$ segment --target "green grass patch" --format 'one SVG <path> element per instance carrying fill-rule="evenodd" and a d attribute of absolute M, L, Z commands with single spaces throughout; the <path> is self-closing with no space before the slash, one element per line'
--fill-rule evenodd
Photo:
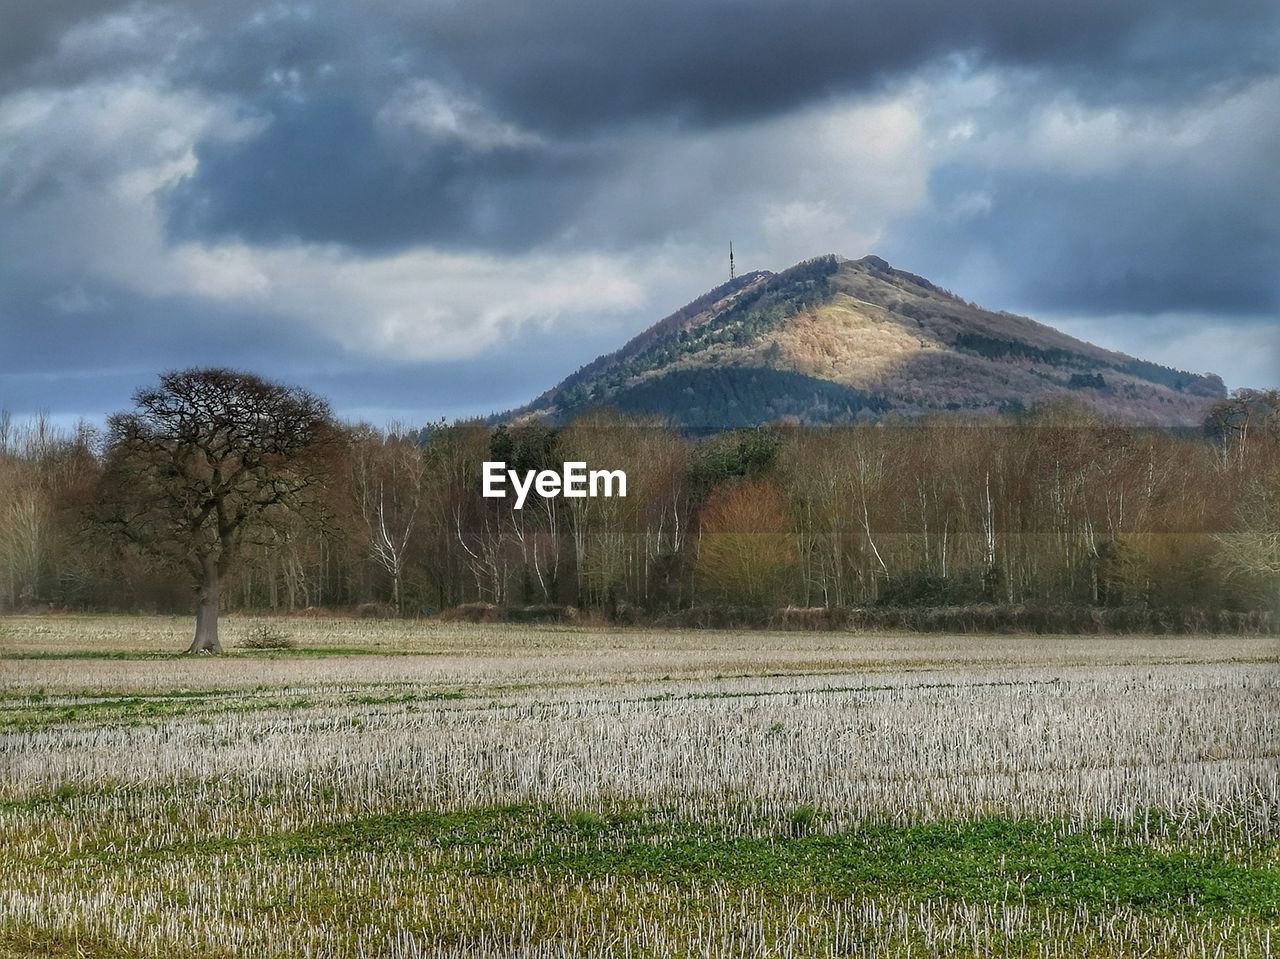
<path fill-rule="evenodd" d="M 313 704 L 309 698 L 249 697 L 238 699 L 216 696 L 182 696 L 173 698 L 150 696 L 102 697 L 88 702 L 31 703 L 18 706 L 0 706 L 0 731 L 29 732 L 52 727 L 77 724 L 104 725 L 129 725 L 188 716 L 211 716 L 232 713 L 301 709 Z"/>
<path fill-rule="evenodd" d="M 408 706 L 462 700 L 467 694 L 457 689 L 435 690 L 392 690 L 384 692 L 358 693 L 330 689 L 294 691 L 289 687 L 243 690 L 177 691 L 159 694 L 82 694 L 51 699 L 41 694 L 0 699 L 0 731 L 27 732 L 67 725 L 134 725 L 183 717 L 213 716 L 236 713 L 295 711 L 323 704 L 357 706 Z M 352 718 L 359 719 L 361 714 L 355 711 Z"/>
<path fill-rule="evenodd" d="M 365 817 L 304 831 L 156 849 L 151 855 L 194 857 L 229 854 L 275 857 L 322 857 L 359 851 L 436 849 L 457 854 L 441 858 L 444 868 L 472 874 L 612 876 L 691 884 L 713 882 L 783 893 L 800 889 L 838 896 L 904 896 L 995 903 L 1021 900 L 1038 907 L 1108 909 L 1119 907 L 1199 919 L 1245 917 L 1268 922 L 1280 920 L 1280 871 L 1273 856 L 1269 864 L 1243 863 L 1205 849 L 1162 849 L 1122 839 L 1111 825 L 1084 832 L 1054 821 L 1017 821 L 1000 818 L 900 826 L 877 825 L 831 834 L 816 831 L 821 814 L 804 806 L 782 817 L 767 835 L 740 835 L 713 823 L 673 822 L 656 810 L 603 814 L 585 809 L 563 815 L 540 808 L 517 806 L 445 813 L 418 813 Z"/>

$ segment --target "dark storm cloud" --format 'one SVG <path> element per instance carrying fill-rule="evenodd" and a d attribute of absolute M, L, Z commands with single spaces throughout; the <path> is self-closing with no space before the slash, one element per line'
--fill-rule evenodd
<path fill-rule="evenodd" d="M 476 89 L 512 119 L 547 130 L 577 130 L 664 114 L 711 121 L 747 118 L 785 109 L 832 91 L 858 89 L 944 53 L 967 52 L 992 62 L 1077 72 L 1076 82 L 1101 89 L 1161 95 L 1163 88 L 1253 74 L 1275 68 L 1277 8 L 1272 0 L 977 0 L 964 4 L 943 0 L 711 0 L 633 0 L 604 4 L 587 0 L 428 2 L 370 0 L 357 4 L 265 4 L 233 0 L 217 3 L 111 4 L 103 0 L 45 3 L 20 0 L 3 33 L 4 73 L 11 77 L 50 59 L 68 28 L 110 8 L 141 21 L 164 13 L 166 34 L 151 44 L 153 57 L 164 58 L 180 43 L 184 54 L 171 65 L 175 73 L 209 87 L 247 94 L 291 71 L 304 81 L 324 73 L 364 87 L 423 72 Z M 87 54 L 82 49 L 63 52 L 72 61 Z"/>
<path fill-rule="evenodd" d="M 755 0 L 690 3 L 679 0 L 600 4 L 585 0 L 557 0 L 529 5 L 482 0 L 473 3 L 428 5 L 416 19 L 416 36 L 460 76 L 483 87 L 497 106 L 526 123 L 553 130 L 571 130 L 658 115 L 675 115 L 703 123 L 746 119 L 781 111 L 827 93 L 862 89 L 944 54 L 962 52 L 988 62 L 1072 72 L 1075 80 L 1099 92 L 1124 88 L 1129 95 L 1163 97 L 1165 89 L 1248 75 L 1275 68 L 1277 6 L 1268 0 L 1223 3 L 1210 0 L 979 0 L 963 4 L 945 0 L 803 0 L 785 3 Z"/>
<path fill-rule="evenodd" d="M 282 98 L 271 109 L 272 120 L 264 132 L 242 144 L 210 144 L 198 149 L 198 170 L 169 195 L 170 227 L 176 237 L 235 235 L 256 243 L 291 239 L 342 243 L 372 250 L 419 243 L 500 249 L 526 248 L 573 219 L 583 179 L 599 171 L 599 161 L 588 154 L 532 145 L 504 146 L 480 151 L 455 141 L 411 142 L 378 131 L 376 118 L 340 94 L 328 94 L 297 101 Z"/>
<path fill-rule="evenodd" d="M 995 171 L 973 166 L 955 166 L 934 173 L 931 202 L 925 211 L 893 226 L 883 246 L 889 256 L 910 257 L 915 269 L 934 277 L 967 277 L 974 286 L 994 281 L 996 290 L 966 289 L 966 295 L 1040 311 L 1093 313 L 1203 311 L 1224 315 L 1255 315 L 1280 312 L 1280 225 L 1274 216 L 1280 208 L 1280 185 L 1264 171 L 1230 167 L 1239 177 L 1189 190 L 1183 181 L 1141 170 L 1082 178 L 1036 171 Z M 985 196 L 984 209 L 969 216 L 950 213 L 964 197 Z M 983 280 L 972 264 L 999 264 L 997 277 Z"/>
<path fill-rule="evenodd" d="M 946 0 L 655 1 L 600 4 L 589 0 L 430 2 L 375 0 L 360 4 L 173 3 L 119 5 L 112 25 L 91 18 L 107 6 L 82 0 L 72 5 L 20 3 L 3 62 L 6 77 L 80 78 L 114 53 L 122 66 L 135 70 L 140 50 L 148 50 L 172 81 L 238 97 L 246 110 L 268 121 L 266 132 L 241 144 L 200 148 L 200 170 L 171 201 L 176 235 L 237 235 L 254 241 L 317 240 L 379 249 L 415 243 L 527 249 L 562 233 L 583 193 L 625 160 L 599 144 L 613 130 L 643 122 L 713 125 L 773 115 L 836 92 L 865 89 L 947 54 L 1056 72 L 1086 95 L 1104 93 L 1159 99 L 1189 87 L 1248 77 L 1277 62 L 1277 6 L 1270 0 L 1078 0 L 984 0 L 960 5 Z M 542 138 L 542 146 L 482 151 L 424 136 L 414 145 L 379 134 L 376 115 L 404 84 L 428 76 L 470 96 L 496 116 Z M 596 141 L 593 160 L 584 158 L 582 142 Z M 74 27 L 79 41 L 62 43 Z"/>
<path fill-rule="evenodd" d="M 123 8 L 119 0 L 67 0 L 57 3 L 41 2 L 37 0 L 9 0 L 0 9 L 0 90 L 11 88 L 38 64 L 53 57 L 68 30 L 89 19 Z"/>
<path fill-rule="evenodd" d="M 57 78 L 58 65 L 82 72 L 87 57 L 98 68 L 113 49 L 133 69 L 140 48 L 149 49 L 173 82 L 238 97 L 246 110 L 270 122 L 258 139 L 200 150 L 201 169 L 173 200 L 174 231 L 281 241 L 296 238 L 379 248 L 420 242 L 523 250 L 558 236 L 597 177 L 625 169 L 625 157 L 609 152 L 609 135 L 637 124 L 675 122 L 689 128 L 744 121 L 782 112 L 838 92 L 865 90 L 946 54 L 1051 72 L 1084 97 L 1165 98 L 1273 70 L 1280 54 L 1277 5 L 1271 0 L 1079 0 L 985 0 L 960 5 L 949 0 L 795 0 L 652 1 L 601 4 L 587 0 L 432 2 L 374 0 L 358 5 L 228 3 L 128 4 L 117 19 L 137 22 L 132 39 L 118 26 L 54 54 L 54 38 L 76 20 L 58 4 L 29 6 L 21 19 L 22 51 L 9 70 Z M 541 140 L 541 146 L 483 152 L 426 134 L 413 144 L 379 135 L 375 117 L 404 84 L 431 77 Z M 54 8 L 43 20 L 32 10 Z"/>

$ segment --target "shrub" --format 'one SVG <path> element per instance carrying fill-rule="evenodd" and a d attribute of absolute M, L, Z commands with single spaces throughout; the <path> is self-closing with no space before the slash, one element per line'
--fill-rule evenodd
<path fill-rule="evenodd" d="M 501 611 L 496 605 L 484 602 L 472 602 L 459 605 L 447 611 L 443 614 L 442 618 L 448 620 L 457 620 L 474 623 L 491 623 L 499 621 L 501 617 Z"/>
<path fill-rule="evenodd" d="M 887 584 L 877 601 L 880 606 L 936 607 L 958 606 L 980 602 L 984 595 L 984 585 L 979 575 L 972 573 L 943 577 L 917 571 L 913 571 L 896 577 Z"/>
<path fill-rule="evenodd" d="M 605 818 L 598 813 L 588 810 L 575 810 L 568 816 L 568 822 L 576 828 L 585 831 L 596 831 L 602 829 L 605 824 Z"/>
<path fill-rule="evenodd" d="M 549 623 L 573 622 L 579 617 L 576 607 L 553 604 L 538 604 L 519 607 L 509 607 L 503 611 L 503 619 L 509 622 L 518 623 Z"/>
<path fill-rule="evenodd" d="M 818 817 L 817 811 L 814 806 L 806 804 L 795 808 L 788 817 L 789 833 L 793 836 L 802 836 L 808 834 L 816 824 Z"/>
<path fill-rule="evenodd" d="M 266 622 L 260 622 L 251 626 L 248 633 L 239 644 L 241 648 L 258 650 L 291 649 L 296 647 L 296 642 L 288 635 L 279 630 L 274 624 Z"/>

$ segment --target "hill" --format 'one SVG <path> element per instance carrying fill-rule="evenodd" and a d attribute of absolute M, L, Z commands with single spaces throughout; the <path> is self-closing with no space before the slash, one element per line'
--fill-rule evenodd
<path fill-rule="evenodd" d="M 717 429 L 783 420 L 806 423 L 843 423 L 895 414 L 911 416 L 940 411 L 978 413 L 1018 411 L 1055 398 L 1075 397 L 1110 419 L 1161 425 L 1199 424 L 1209 405 L 1226 394 L 1220 377 L 1177 370 L 1097 347 L 1023 316 L 986 310 L 873 255 L 854 261 L 830 255 L 802 262 L 780 273 L 762 271 L 744 275 L 713 290 L 645 330 L 615 352 L 601 356 L 507 418 L 539 418 L 558 423 L 595 407 L 610 406 L 628 413 L 656 414 L 685 427 Z"/>

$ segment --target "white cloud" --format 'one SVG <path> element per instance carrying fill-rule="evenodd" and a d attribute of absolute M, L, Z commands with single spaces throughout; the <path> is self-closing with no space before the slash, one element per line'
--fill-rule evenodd
<path fill-rule="evenodd" d="M 194 170 L 194 146 L 199 141 L 234 141 L 254 134 L 263 121 L 240 115 L 229 101 L 188 92 L 168 90 L 152 79 L 131 79 L 67 89 L 37 89 L 24 91 L 0 100 L 0 202 L 16 204 L 36 191 L 61 195 L 108 190 L 126 201 L 141 201 Z"/>
<path fill-rule="evenodd" d="M 930 167 L 914 90 L 869 101 L 834 100 L 802 111 L 738 126 L 708 130 L 637 130 L 617 148 L 626 161 L 621 170 L 601 183 L 578 210 L 570 239 L 645 236 L 653 242 L 672 241 L 717 256 L 731 238 L 742 254 L 742 269 L 778 269 L 805 258 L 832 252 L 855 256 L 870 251 L 888 223 L 925 201 Z"/>
<path fill-rule="evenodd" d="M 992 169 L 1032 169 L 1078 177 L 1088 177 L 1120 171 L 1185 167 L 1204 177 L 1235 166 L 1222 163 L 1223 156 L 1235 161 L 1280 147 L 1275 105 L 1280 99 L 1280 77 L 1266 77 L 1229 92 L 1211 91 L 1199 100 L 1165 104 L 1092 105 L 1067 92 L 1045 90 L 1041 77 L 1016 71 L 990 69 L 939 76 L 931 72 L 911 83 L 929 131 L 931 148 L 937 160 L 970 160 Z"/>
<path fill-rule="evenodd" d="M 138 57 L 146 57 L 155 62 L 171 62 L 185 52 L 187 45 L 199 37 L 201 31 L 195 22 L 176 9 L 134 3 L 121 10 L 113 11 L 75 23 L 59 38 L 56 58 L 64 62 L 112 64 Z"/>
<path fill-rule="evenodd" d="M 378 113 L 378 121 L 385 132 L 408 149 L 417 137 L 429 141 L 457 141 L 472 149 L 483 152 L 496 149 L 535 146 L 542 142 L 541 138 L 495 116 L 474 98 L 446 87 L 436 81 L 423 79 L 409 84 L 397 91 Z"/>
<path fill-rule="evenodd" d="M 776 176 L 763 186 L 764 233 L 773 248 L 791 251 L 790 259 L 830 252 L 858 256 L 870 250 L 891 219 L 915 208 L 925 200 L 929 168 L 919 110 L 912 97 L 900 95 L 872 103 L 832 104 L 760 130 L 757 149 L 775 154 Z"/>
<path fill-rule="evenodd" d="M 616 260 L 601 256 L 533 256 L 510 258 L 476 254 L 453 254 L 424 249 L 387 256 L 363 257 L 329 246 L 292 245 L 276 249 L 225 251 L 219 248 L 182 247 L 174 252 L 175 276 L 181 275 L 222 296 L 258 304 L 272 312 L 294 316 L 358 354 L 417 360 L 453 358 L 477 354 L 499 339 L 529 325 L 571 328 L 595 316 L 635 307 L 645 298 L 644 278 L 627 275 Z"/>

